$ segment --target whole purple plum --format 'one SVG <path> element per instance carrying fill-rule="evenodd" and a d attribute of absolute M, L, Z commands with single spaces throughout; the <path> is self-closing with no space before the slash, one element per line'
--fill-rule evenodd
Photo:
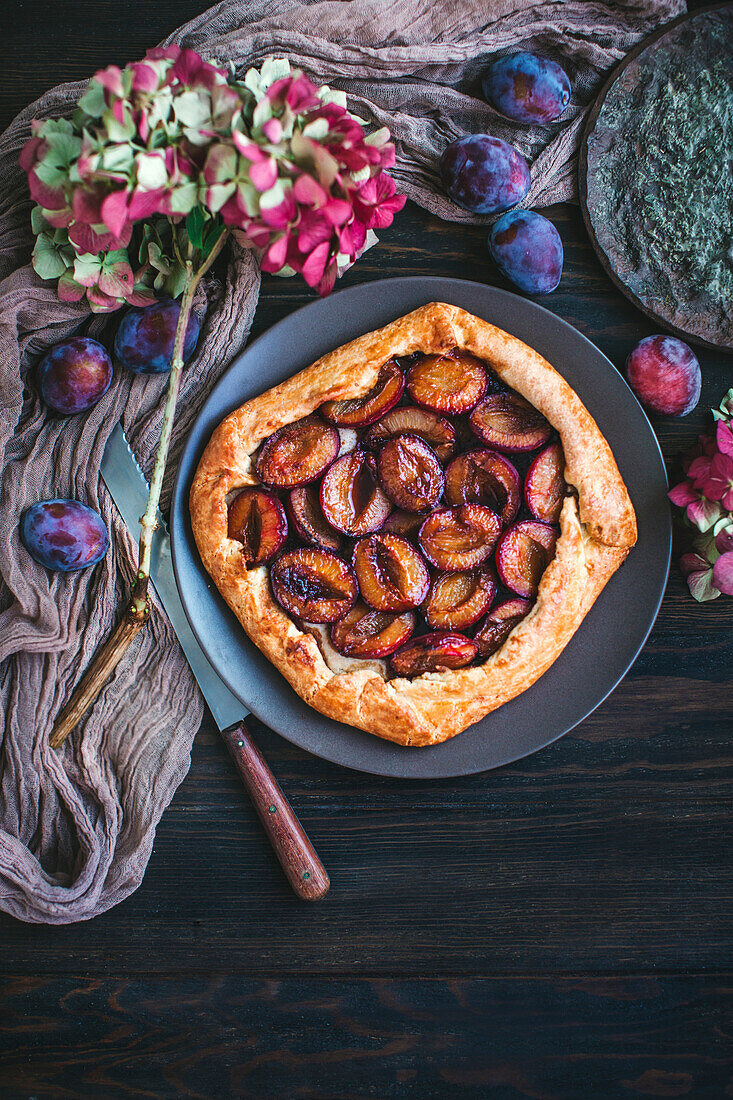
<path fill-rule="evenodd" d="M 457 204 L 472 212 L 485 214 L 503 211 L 521 201 L 530 187 L 530 172 L 526 161 L 517 150 L 502 140 L 483 133 L 457 139 L 448 145 L 441 156 L 440 169 L 442 180 L 448 194 Z"/>
<path fill-rule="evenodd" d="M 533 211 L 517 210 L 502 215 L 493 226 L 489 238 L 490 253 L 502 273 L 524 292 L 531 294 L 548 294 L 556 288 L 561 278 L 563 263 L 563 246 L 560 236 L 553 224 L 547 219 Z"/>
<path fill-rule="evenodd" d="M 83 503 L 68 499 L 59 498 L 36 503 L 28 508 L 23 515 L 21 523 L 21 538 L 30 555 L 40 564 L 51 570 L 68 572 L 82 569 L 95 564 L 105 556 L 109 547 L 109 536 L 101 517 L 92 509 Z"/>
<path fill-rule="evenodd" d="M 168 299 L 143 307 L 130 308 L 122 318 L 117 331 L 114 346 L 115 356 L 123 366 L 136 373 L 146 374 L 167 373 L 171 368 L 176 328 L 180 311 L 180 302 Z M 183 351 L 184 362 L 190 358 L 195 348 L 200 330 L 200 324 L 195 314 L 191 313 L 186 332 Z"/>
<path fill-rule="evenodd" d="M 626 361 L 626 367 L 628 382 L 641 402 L 656 412 L 674 416 L 685 416 L 697 406 L 701 392 L 701 370 L 696 356 L 688 345 L 674 336 L 654 335 L 643 339 L 633 348 Z"/>
<path fill-rule="evenodd" d="M 90 409 L 107 392 L 112 380 L 113 371 L 111 359 L 106 349 L 96 340 L 86 337 L 73 337 L 50 348 L 39 363 L 39 386 L 42 399 L 49 408 L 64 415 L 71 415 Z"/>
<path fill-rule="evenodd" d="M 483 91 L 487 100 L 498 112 L 511 119 L 526 123 L 545 123 L 553 121 L 560 117 L 570 101 L 571 87 L 568 76 L 559 64 L 547 58 L 524 52 L 503 57 L 492 63 L 482 78 Z"/>

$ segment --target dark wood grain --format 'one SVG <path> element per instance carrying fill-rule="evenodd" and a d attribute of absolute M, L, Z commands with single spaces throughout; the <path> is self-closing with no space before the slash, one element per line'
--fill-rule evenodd
<path fill-rule="evenodd" d="M 162 820 L 144 883 L 129 900 L 90 923 L 62 928 L 30 927 L 0 914 L 0 1097 L 123 1096 L 401 1097 L 572 1098 L 630 1096 L 724 1097 L 733 1093 L 730 1067 L 733 867 L 730 859 L 733 599 L 697 606 L 675 567 L 651 638 L 625 681 L 581 726 L 537 755 L 494 772 L 463 779 L 422 783 L 380 779 L 352 773 L 307 756 L 252 719 L 251 728 L 331 874 L 332 890 L 319 906 L 304 907 L 291 895 L 213 722 L 208 715 L 194 745 L 191 770 Z M 59 80 L 82 78 L 103 64 L 131 60 L 202 6 L 197 2 L 64 4 L 53 9 L 35 0 L 7 7 L 0 112 L 5 122 L 25 103 Z M 546 210 L 561 232 L 567 255 L 562 283 L 542 304 L 580 329 L 620 368 L 632 345 L 655 329 L 608 281 L 590 247 L 576 206 Z M 445 224 L 410 205 L 346 277 L 343 286 L 401 273 L 456 276 L 507 286 L 489 263 L 484 228 Z M 707 410 L 733 382 L 729 358 L 702 350 L 703 392 L 699 408 L 685 420 L 653 419 L 669 469 L 706 423 Z M 314 297 L 300 282 L 265 276 L 253 336 Z"/>
<path fill-rule="evenodd" d="M 456 980 L 324 980 L 246 981 L 230 978 L 201 981 L 184 978 L 148 981 L 7 978 L 0 988 L 0 1015 L 26 1022 L 22 1030 L 0 1031 L 0 1076 L 5 1100 L 28 1098 L 148 1097 L 157 1098 L 246 1096 L 265 1100 L 310 1097 L 326 1100 L 459 1097 L 463 1100 L 588 1100 L 592 1097 L 687 1097 L 693 1100 L 722 1100 L 733 1084 L 731 981 L 728 976 L 625 977 Z"/>

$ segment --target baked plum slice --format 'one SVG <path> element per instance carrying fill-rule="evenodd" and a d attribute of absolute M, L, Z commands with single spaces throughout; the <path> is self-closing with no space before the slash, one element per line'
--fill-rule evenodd
<path fill-rule="evenodd" d="M 432 565 L 445 572 L 465 571 L 476 567 L 486 560 L 491 554 L 501 533 L 502 525 L 499 516 L 485 505 L 467 504 L 433 512 L 423 523 L 419 532 L 418 541 L 423 554 Z"/>
<path fill-rule="evenodd" d="M 439 413 L 456 414 L 466 413 L 475 406 L 485 394 L 487 386 L 487 376 L 484 364 L 469 352 L 455 348 L 448 353 L 423 355 L 410 369 L 407 379 L 408 392 L 416 403 Z"/>
<path fill-rule="evenodd" d="M 315 416 L 310 416 L 284 426 L 276 431 L 265 441 L 255 462 L 257 475 L 263 483 L 278 488 L 290 488 L 316 480 L 337 457 L 341 445 L 338 431 Z"/>
<path fill-rule="evenodd" d="M 228 506 L 228 537 L 242 543 L 242 551 L 245 563 L 249 567 L 260 565 L 270 560 L 286 541 L 288 533 L 288 525 L 284 509 L 279 499 L 270 493 L 257 488 L 245 488 L 232 499 Z"/>
<path fill-rule="evenodd" d="M 294 531 L 303 541 L 327 550 L 338 551 L 341 547 L 342 539 L 326 520 L 321 508 L 318 486 L 310 484 L 292 489 L 288 495 L 287 508 Z"/>
<path fill-rule="evenodd" d="M 415 629 L 415 615 L 410 611 L 398 614 L 375 610 L 358 600 L 351 610 L 341 619 L 330 626 L 330 639 L 334 647 L 345 656 L 366 659 L 379 659 L 387 657 L 407 641 Z"/>
<path fill-rule="evenodd" d="M 404 406 L 393 409 L 370 427 L 364 437 L 365 444 L 375 450 L 393 435 L 408 434 L 420 437 L 432 448 L 441 462 L 445 461 L 453 454 L 455 447 L 455 430 L 452 424 L 446 419 L 429 409 L 412 406 Z"/>
<path fill-rule="evenodd" d="M 496 580 L 491 571 L 486 568 L 473 571 L 448 573 L 439 574 L 432 582 L 424 610 L 425 617 L 429 626 L 435 629 L 462 631 L 476 623 L 489 609 L 495 596 L 497 587 Z"/>
<path fill-rule="evenodd" d="M 475 449 L 457 456 L 446 468 L 445 497 L 449 505 L 456 506 L 465 503 L 475 503 L 485 505 L 497 513 L 505 525 L 510 524 L 516 516 L 520 502 L 520 478 L 514 466 L 502 455 L 486 449 Z"/>
<path fill-rule="evenodd" d="M 391 502 L 378 483 L 376 459 L 361 449 L 344 455 L 332 464 L 323 479 L 320 491 L 321 508 L 328 523 L 337 530 L 351 536 L 365 535 L 380 528 L 392 510 Z"/>
<path fill-rule="evenodd" d="M 382 447 L 377 460 L 380 481 L 389 498 L 401 509 L 414 512 L 424 512 L 434 507 L 442 495 L 444 487 L 444 473 L 437 456 L 430 446 L 419 436 L 404 434 L 391 437 Z"/>
<path fill-rule="evenodd" d="M 483 657 L 488 657 L 499 649 L 513 629 L 526 615 L 532 607 L 531 601 L 515 597 L 493 607 L 479 628 L 474 635 L 474 640 L 479 648 L 479 654 Z"/>
<path fill-rule="evenodd" d="M 362 597 L 372 607 L 384 611 L 402 612 L 419 606 L 424 600 L 428 591 L 430 580 L 428 569 L 422 557 L 409 541 L 399 536 L 391 534 L 372 534 L 358 542 L 354 550 L 353 565 Z"/>
<path fill-rule="evenodd" d="M 561 446 L 557 443 L 552 443 L 541 451 L 534 460 L 527 473 L 524 490 L 526 504 L 530 511 L 538 520 L 548 523 L 556 523 L 560 515 L 566 488 L 564 477 L 564 456 Z"/>
<path fill-rule="evenodd" d="M 524 598 L 532 598 L 536 596 L 541 577 L 553 557 L 558 533 L 552 526 L 538 521 L 526 520 L 515 524 L 504 533 L 499 542 L 496 553 L 496 563 L 500 578 L 507 588 Z"/>
<path fill-rule="evenodd" d="M 478 647 L 475 642 L 461 634 L 447 631 L 436 631 L 428 634 L 412 638 L 391 656 L 390 663 L 397 676 L 414 677 L 425 673 L 438 672 L 449 669 L 457 669 L 465 666 L 475 659 L 478 653 Z"/>
<path fill-rule="evenodd" d="M 551 426 L 544 416 L 520 395 L 506 392 L 490 395 L 478 404 L 470 416 L 470 424 L 475 434 L 487 445 L 500 451 L 512 453 L 530 451 L 546 444 L 551 434 Z"/>
<path fill-rule="evenodd" d="M 310 623 L 329 623 L 338 620 L 350 610 L 357 599 L 358 589 L 355 576 L 349 565 L 331 552 L 314 547 L 296 549 L 285 553 L 271 565 L 270 574 L 273 594 L 282 607 L 290 614 Z"/>
<path fill-rule="evenodd" d="M 320 409 L 321 415 L 329 422 L 339 427 L 362 427 L 372 423 L 389 411 L 399 401 L 405 386 L 404 374 L 393 358 L 381 367 L 375 386 L 360 398 L 325 402 Z"/>
<path fill-rule="evenodd" d="M 388 517 L 380 529 L 380 533 L 386 533 L 398 535 L 416 540 L 419 529 L 427 515 L 423 513 L 417 513 L 396 509 Z"/>

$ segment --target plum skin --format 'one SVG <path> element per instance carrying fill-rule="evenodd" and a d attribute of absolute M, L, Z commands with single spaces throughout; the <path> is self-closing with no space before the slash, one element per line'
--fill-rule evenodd
<path fill-rule="evenodd" d="M 472 212 L 485 214 L 501 212 L 517 204 L 526 194 L 530 185 L 530 172 L 526 161 L 517 150 L 504 141 L 486 134 L 475 134 L 458 139 L 449 144 L 443 152 L 440 162 L 441 177 L 448 195 L 460 206 Z"/>
<path fill-rule="evenodd" d="M 527 123 L 545 123 L 553 121 L 560 117 L 570 101 L 571 93 L 570 80 L 564 70 L 556 61 L 524 51 L 500 58 L 492 63 L 482 77 L 482 86 L 485 98 L 501 114 L 516 121 Z"/>
<path fill-rule="evenodd" d="M 153 303 L 148 306 L 130 308 L 121 319 L 114 341 L 114 354 L 121 365 L 135 373 L 144 374 L 168 373 L 170 369 L 180 308 L 180 302 L 170 299 Z M 200 331 L 200 322 L 192 311 L 189 319 L 184 341 L 183 354 L 184 364 L 194 352 Z"/>
<path fill-rule="evenodd" d="M 21 522 L 21 538 L 30 555 L 41 565 L 53 571 L 72 572 L 94 565 L 105 556 L 109 548 L 109 535 L 101 518 L 93 509 L 78 501 L 62 498 L 56 498 L 31 505 L 24 513 Z"/>
<path fill-rule="evenodd" d="M 96 404 L 110 387 L 113 375 L 112 361 L 106 349 L 97 341 L 88 337 L 73 337 L 55 345 L 46 352 L 39 365 L 38 372 L 40 394 L 47 407 L 63 415 L 71 415 L 88 410 Z"/>
<path fill-rule="evenodd" d="M 551 293 L 559 284 L 562 273 L 564 255 L 562 242 L 556 227 L 547 219 L 533 211 L 519 210 L 505 213 L 493 226 L 489 235 L 489 251 L 494 261 L 503 275 L 525 293 L 537 295 Z"/>
<path fill-rule="evenodd" d="M 631 351 L 626 361 L 626 371 L 629 384 L 640 401 L 655 412 L 680 417 L 688 415 L 699 403 L 702 383 L 700 365 L 692 349 L 684 342 L 674 337 L 659 334 L 643 338 Z"/>

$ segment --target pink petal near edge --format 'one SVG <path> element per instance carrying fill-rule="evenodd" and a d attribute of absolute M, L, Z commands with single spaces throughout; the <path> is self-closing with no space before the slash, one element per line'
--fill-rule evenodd
<path fill-rule="evenodd" d="M 311 287 L 316 287 L 323 277 L 328 259 L 331 245 L 327 242 L 320 244 L 314 249 L 303 263 L 302 268 L 302 274 L 307 284 Z"/>
<path fill-rule="evenodd" d="M 677 506 L 684 507 L 695 501 L 699 498 L 699 493 L 695 490 L 691 481 L 685 480 L 676 486 L 668 492 L 668 498 Z"/>
<path fill-rule="evenodd" d="M 276 161 L 272 158 L 258 162 L 252 163 L 249 169 L 249 174 L 252 184 L 259 192 L 263 192 L 267 191 L 274 186 L 277 180 L 278 173 Z"/>
<path fill-rule="evenodd" d="M 703 533 L 709 530 L 717 520 L 721 517 L 722 511 L 719 504 L 715 501 L 702 498 L 691 503 L 687 507 L 686 514 L 691 523 L 699 529 Z"/>
<path fill-rule="evenodd" d="M 717 422 L 716 429 L 716 440 L 719 451 L 728 456 L 733 456 L 733 424 L 722 419 Z"/>
<path fill-rule="evenodd" d="M 293 185 L 293 195 L 297 202 L 307 205 L 316 205 L 320 206 L 325 204 L 328 198 L 327 193 L 313 177 L 303 173 L 295 181 Z"/>
<path fill-rule="evenodd" d="M 262 258 L 261 267 L 264 272 L 277 273 L 285 264 L 289 239 L 288 235 L 285 234 L 268 246 Z"/>
<path fill-rule="evenodd" d="M 692 573 L 706 570 L 710 567 L 710 563 L 698 553 L 694 552 L 690 552 L 681 556 L 679 564 L 682 574 L 686 577 Z"/>
<path fill-rule="evenodd" d="M 733 550 L 733 519 L 731 519 L 728 526 L 720 530 L 717 534 L 715 540 L 716 549 L 721 555 Z"/>
<path fill-rule="evenodd" d="M 733 552 L 728 552 L 721 555 L 714 564 L 712 574 L 712 581 L 715 587 L 722 593 L 729 595 L 733 595 Z"/>
<path fill-rule="evenodd" d="M 128 215 L 128 196 L 125 190 L 111 192 L 101 203 L 101 216 L 104 224 L 116 237 L 120 237 L 127 221 Z"/>

